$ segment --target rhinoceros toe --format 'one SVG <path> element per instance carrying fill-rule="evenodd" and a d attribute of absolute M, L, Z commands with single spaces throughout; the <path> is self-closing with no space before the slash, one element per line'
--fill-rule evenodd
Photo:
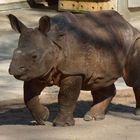
<path fill-rule="evenodd" d="M 68 115 L 64 116 L 66 115 L 61 115 L 59 114 L 55 119 L 53 122 L 53 126 L 58 127 L 71 126 L 75 124 L 75 122 L 72 116 L 70 115 Z"/>
<path fill-rule="evenodd" d="M 94 114 L 93 112 L 89 111 L 84 115 L 84 120 L 86 121 L 90 121 L 94 119 L 95 120 L 103 120 L 105 118 L 105 114 L 104 113 Z"/>
<path fill-rule="evenodd" d="M 45 125 L 47 120 L 49 116 L 49 112 L 48 108 L 42 105 L 39 106 L 34 110 L 31 112 L 33 117 L 36 121 L 38 125 Z"/>

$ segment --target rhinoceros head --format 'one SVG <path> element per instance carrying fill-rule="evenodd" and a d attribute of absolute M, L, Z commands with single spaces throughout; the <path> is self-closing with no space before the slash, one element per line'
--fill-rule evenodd
<path fill-rule="evenodd" d="M 20 80 L 26 81 L 29 80 L 42 76 L 49 72 L 52 68 L 56 60 L 54 49 L 54 45 L 47 35 L 47 34 L 50 29 L 50 18 L 47 16 L 41 17 L 39 21 L 39 27 L 37 28 L 29 28 L 24 25 L 18 18 L 13 15 L 9 14 L 8 17 L 10 21 L 11 25 L 12 28 L 20 34 L 18 45 L 18 46 L 14 51 L 13 56 L 9 69 L 9 73 L 12 75 L 14 75 L 14 77 Z"/>

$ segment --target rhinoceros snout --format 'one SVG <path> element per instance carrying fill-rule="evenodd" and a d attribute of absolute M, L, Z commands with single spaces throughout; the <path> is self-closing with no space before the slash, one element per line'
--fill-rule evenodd
<path fill-rule="evenodd" d="M 10 75 L 19 76 L 25 74 L 25 73 L 27 70 L 24 66 L 14 67 L 15 66 L 10 66 L 9 69 L 9 73 Z"/>
<path fill-rule="evenodd" d="M 18 67 L 14 68 L 16 67 L 9 67 L 9 74 L 14 76 L 15 78 L 19 80 L 23 80 L 27 79 L 27 78 L 26 74 L 27 76 L 26 71 L 27 73 L 27 68 L 24 67 L 24 66 L 20 66 Z"/>

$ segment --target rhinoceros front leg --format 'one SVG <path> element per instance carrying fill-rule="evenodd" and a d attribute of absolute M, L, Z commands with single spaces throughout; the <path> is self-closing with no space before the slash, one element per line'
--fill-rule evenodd
<path fill-rule="evenodd" d="M 115 95 L 116 94 L 116 90 L 114 84 L 113 85 L 106 87 L 96 90 L 93 90 L 92 92 L 93 100 L 93 104 L 90 110 L 85 114 L 84 119 L 84 120 L 88 121 L 93 120 L 93 118 L 96 120 L 100 120 L 105 118 L 105 116 L 106 110 L 109 104 L 112 100 L 112 99 Z"/>
<path fill-rule="evenodd" d="M 39 103 L 39 96 L 41 92 L 44 88 L 45 87 L 44 83 L 40 83 L 42 82 L 35 80 L 30 81 L 24 82 L 24 101 L 27 107 L 31 113 L 33 117 L 39 125 L 44 125 L 49 115 L 49 110 L 44 106 Z"/>
<path fill-rule="evenodd" d="M 59 93 L 58 98 L 59 108 L 59 112 L 53 123 L 54 126 L 69 126 L 74 125 L 73 113 L 75 108 L 76 102 L 79 96 L 80 91 L 82 84 L 82 77 L 80 76 L 69 76 L 71 77 L 67 77 L 62 80 Z"/>
<path fill-rule="evenodd" d="M 134 95 L 135 93 L 136 104 L 136 108 L 134 113 L 136 114 L 134 115 L 140 115 L 140 88 L 137 88 L 133 87 Z"/>

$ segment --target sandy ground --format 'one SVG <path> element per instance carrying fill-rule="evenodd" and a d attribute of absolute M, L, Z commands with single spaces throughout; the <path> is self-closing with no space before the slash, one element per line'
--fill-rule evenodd
<path fill-rule="evenodd" d="M 30 114 L 23 104 L 22 93 L 22 82 L 18 81 L 8 74 L 8 69 L 13 50 L 17 45 L 18 37 L 19 35 L 13 32 L 12 32 L 6 15 L 11 13 L 17 15 L 21 19 L 29 26 L 36 26 L 40 17 L 46 14 L 52 16 L 56 14 L 56 11 L 50 11 L 23 9 L 17 9 L 19 10 L 6 11 L 0 12 L 0 22 L 2 26 L 0 26 L 0 95 L 1 93 L 0 100 L 0 140 L 103 140 L 140 140 L 140 117 L 136 117 L 133 113 L 135 105 L 135 101 L 132 89 L 125 86 L 125 85 L 122 79 L 119 79 L 116 84 L 117 90 L 117 94 L 108 109 L 108 112 L 105 119 L 101 121 L 97 121 L 85 122 L 83 119 L 84 113 L 88 111 L 92 102 L 90 92 L 85 92 L 81 91 L 81 95 L 80 95 L 74 115 L 76 122 L 75 126 L 71 127 L 57 128 L 52 127 L 52 122 L 56 115 L 58 111 L 57 98 L 59 87 L 46 88 L 43 92 L 40 98 L 41 102 L 46 105 L 50 109 L 51 114 L 46 126 L 38 126 L 34 125 L 32 118 Z M 136 26 L 140 25 L 136 22 Z"/>

